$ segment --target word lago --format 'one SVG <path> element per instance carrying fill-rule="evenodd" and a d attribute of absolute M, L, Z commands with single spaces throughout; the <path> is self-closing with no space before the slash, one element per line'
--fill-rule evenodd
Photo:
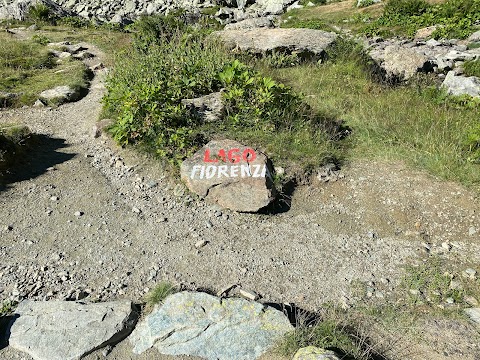
<path fill-rule="evenodd" d="M 228 178 L 234 178 L 239 177 L 244 178 L 248 177 L 257 178 L 264 178 L 267 176 L 272 179 L 272 177 L 266 165 L 257 165 L 244 164 L 240 165 L 193 165 L 190 177 L 192 179 L 198 178 L 196 179 L 207 179 L 227 177 Z"/>
<path fill-rule="evenodd" d="M 233 148 L 227 152 L 223 149 L 218 150 L 218 154 L 211 157 L 210 148 L 205 150 L 204 158 L 204 162 L 209 163 L 217 163 L 220 159 L 225 162 L 238 163 L 243 160 L 246 162 L 253 162 L 257 156 L 254 150 L 250 148 L 246 148 L 240 156 L 240 148 Z"/>

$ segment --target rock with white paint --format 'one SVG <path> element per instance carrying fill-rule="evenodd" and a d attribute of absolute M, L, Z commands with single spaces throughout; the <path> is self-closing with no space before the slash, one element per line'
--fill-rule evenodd
<path fill-rule="evenodd" d="M 191 157 L 185 160 L 181 166 L 181 178 L 190 190 L 210 202 L 235 211 L 246 212 L 255 212 L 269 205 L 274 199 L 276 194 L 273 182 L 273 167 L 265 154 L 231 140 L 216 140 L 210 142 Z"/>
<path fill-rule="evenodd" d="M 285 333 L 294 330 L 288 319 L 282 312 L 259 303 L 237 298 L 222 299 L 205 293 L 181 292 L 167 297 L 162 305 L 157 305 L 150 315 L 136 327 L 129 338 L 135 354 L 140 354 L 152 347 L 156 348 L 160 353 L 167 355 L 183 355 L 196 356 L 211 360 L 253 360 L 258 358 L 276 343 Z"/>
<path fill-rule="evenodd" d="M 89 304 L 67 301 L 47 301 L 43 302 L 25 301 L 20 303 L 15 312 L 18 316 L 14 321 L 10 329 L 9 345 L 13 348 L 27 353 L 36 360 L 70 360 L 79 359 L 83 356 L 97 349 L 119 341 L 129 334 L 134 324 L 132 305 L 131 301 L 121 301 Z"/>

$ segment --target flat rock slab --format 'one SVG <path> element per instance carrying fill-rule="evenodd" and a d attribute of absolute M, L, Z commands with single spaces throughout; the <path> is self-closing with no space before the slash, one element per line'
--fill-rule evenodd
<path fill-rule="evenodd" d="M 43 302 L 25 301 L 20 303 L 15 312 L 18 316 L 11 326 L 10 332 L 9 345 L 13 348 L 27 353 L 36 360 L 70 360 L 79 359 L 83 356 L 97 349 L 120 340 L 129 333 L 134 324 L 132 306 L 131 301 L 123 301 L 87 304 L 63 301 L 47 301 Z"/>
<path fill-rule="evenodd" d="M 326 48 L 334 44 L 337 38 L 337 34 L 320 30 L 288 28 L 254 28 L 256 29 L 228 30 L 219 31 L 214 33 L 230 47 L 254 53 L 260 53 L 265 54 L 274 52 L 297 53 L 304 57 L 313 56 L 320 57 L 324 56 Z"/>
<path fill-rule="evenodd" d="M 219 140 L 210 142 L 191 157 L 182 162 L 181 169 L 181 178 L 190 190 L 210 202 L 235 211 L 246 212 L 255 212 L 269 205 L 275 199 L 275 190 L 272 176 L 273 172 L 271 163 L 264 154 L 232 140 Z"/>
<path fill-rule="evenodd" d="M 76 101 L 81 97 L 79 89 L 74 89 L 69 86 L 59 86 L 52 89 L 46 90 L 40 93 L 39 99 L 44 101 L 48 103 L 61 104 L 67 102 Z"/>
<path fill-rule="evenodd" d="M 467 308 L 469 309 L 465 309 L 464 311 L 471 320 L 472 321 L 480 327 L 480 308 Z"/>
<path fill-rule="evenodd" d="M 151 314 L 146 317 L 136 328 L 129 338 L 134 347 L 133 352 L 139 354 L 154 346 L 161 353 L 167 355 L 184 355 L 197 356 L 212 360 L 251 360 L 256 359 L 264 353 L 281 337 L 287 332 L 294 329 L 287 318 L 282 312 L 255 302 L 237 298 L 222 299 L 205 293 L 181 292 L 167 297 L 162 305 L 157 305 Z"/>
<path fill-rule="evenodd" d="M 449 71 L 442 84 L 449 94 L 457 96 L 462 95 L 468 95 L 474 97 L 480 97 L 480 78 L 472 76 L 470 77 L 456 76 L 454 71 Z"/>

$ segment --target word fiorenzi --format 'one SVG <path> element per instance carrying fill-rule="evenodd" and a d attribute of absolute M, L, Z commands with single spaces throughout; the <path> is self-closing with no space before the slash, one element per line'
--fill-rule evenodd
<path fill-rule="evenodd" d="M 239 177 L 244 178 L 248 177 L 257 178 L 264 178 L 268 176 L 271 180 L 272 176 L 266 164 L 251 164 L 257 157 L 256 153 L 252 148 L 247 148 L 240 154 L 240 148 L 232 148 L 227 153 L 224 149 L 220 149 L 216 155 L 212 156 L 210 149 L 206 149 L 204 156 L 204 162 L 216 164 L 220 161 L 224 163 L 228 163 L 228 165 L 194 165 L 192 168 L 190 178 L 207 179 L 227 177 L 228 178 L 234 178 Z M 243 161 L 246 164 L 238 164 Z"/>

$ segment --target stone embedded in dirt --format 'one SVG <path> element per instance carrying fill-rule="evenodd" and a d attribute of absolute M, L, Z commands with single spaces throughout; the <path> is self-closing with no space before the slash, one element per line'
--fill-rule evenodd
<path fill-rule="evenodd" d="M 480 326 L 480 308 L 467 308 L 469 309 L 465 309 L 464 311 L 469 318 L 475 323 L 479 326 Z"/>
<path fill-rule="evenodd" d="M 170 355 L 184 355 L 197 356 L 212 360 L 245 360 L 256 359 L 274 345 L 276 341 L 293 328 L 288 319 L 282 312 L 259 303 L 237 298 L 222 299 L 205 293 L 182 292 L 168 296 L 162 305 L 157 305 L 151 314 L 139 323 L 129 338 L 134 347 L 133 352 L 139 354 L 154 346 L 161 354 Z"/>
<path fill-rule="evenodd" d="M 312 346 L 309 346 L 304 348 L 299 349 L 294 355 L 293 360 L 341 360 L 335 352 Z"/>
<path fill-rule="evenodd" d="M 442 84 L 442 87 L 446 88 L 448 93 L 452 95 L 469 95 L 473 97 L 477 97 L 480 96 L 480 78 L 474 76 L 468 77 L 460 76 L 456 76 L 454 71 L 449 71 Z"/>
<path fill-rule="evenodd" d="M 425 28 L 418 29 L 415 35 L 415 39 L 426 39 L 431 37 L 433 33 L 437 28 L 438 27 L 434 25 L 434 26 L 425 27 Z"/>
<path fill-rule="evenodd" d="M 386 46 L 384 49 L 380 48 L 376 48 L 369 53 L 372 59 L 374 60 L 380 71 L 381 76 L 385 81 L 393 83 L 410 79 L 418 72 L 428 72 L 433 71 L 433 64 L 426 55 L 424 55 L 412 49 L 395 44 Z"/>
<path fill-rule="evenodd" d="M 182 104 L 188 107 L 194 114 L 200 118 L 205 122 L 214 122 L 220 120 L 223 116 L 225 112 L 225 105 L 222 96 L 222 92 L 216 92 L 198 98 L 190 99 L 186 99 L 182 100 Z"/>
<path fill-rule="evenodd" d="M 59 86 L 52 89 L 46 90 L 42 92 L 39 96 L 41 101 L 48 102 L 46 103 L 60 104 L 68 102 L 77 101 L 80 97 L 80 91 L 69 86 Z"/>
<path fill-rule="evenodd" d="M 264 154 L 232 140 L 216 140 L 210 142 L 191 157 L 183 162 L 181 166 L 181 178 L 190 190 L 210 202 L 235 211 L 246 212 L 255 212 L 269 205 L 275 198 L 275 190 L 272 175 L 273 171 L 271 163 Z"/>
<path fill-rule="evenodd" d="M 129 334 L 135 322 L 132 309 L 132 303 L 128 301 L 122 301 L 88 304 L 68 301 L 47 301 L 41 302 L 25 301 L 20 303 L 15 312 L 18 316 L 13 323 L 10 330 L 9 345 L 13 348 L 27 353 L 36 360 L 63 360 L 78 359 L 91 352 L 112 343 L 118 342 Z"/>
<path fill-rule="evenodd" d="M 475 32 L 468 37 L 467 40 L 471 42 L 475 42 L 480 41 L 480 30 L 479 30 Z"/>
<path fill-rule="evenodd" d="M 337 38 L 337 34 L 320 30 L 292 28 L 257 28 L 246 30 L 228 30 L 218 31 L 214 33 L 230 47 L 245 51 L 264 54 L 273 52 L 296 53 L 301 57 L 316 57 L 321 58 L 325 56 L 325 50 L 334 44 Z"/>

